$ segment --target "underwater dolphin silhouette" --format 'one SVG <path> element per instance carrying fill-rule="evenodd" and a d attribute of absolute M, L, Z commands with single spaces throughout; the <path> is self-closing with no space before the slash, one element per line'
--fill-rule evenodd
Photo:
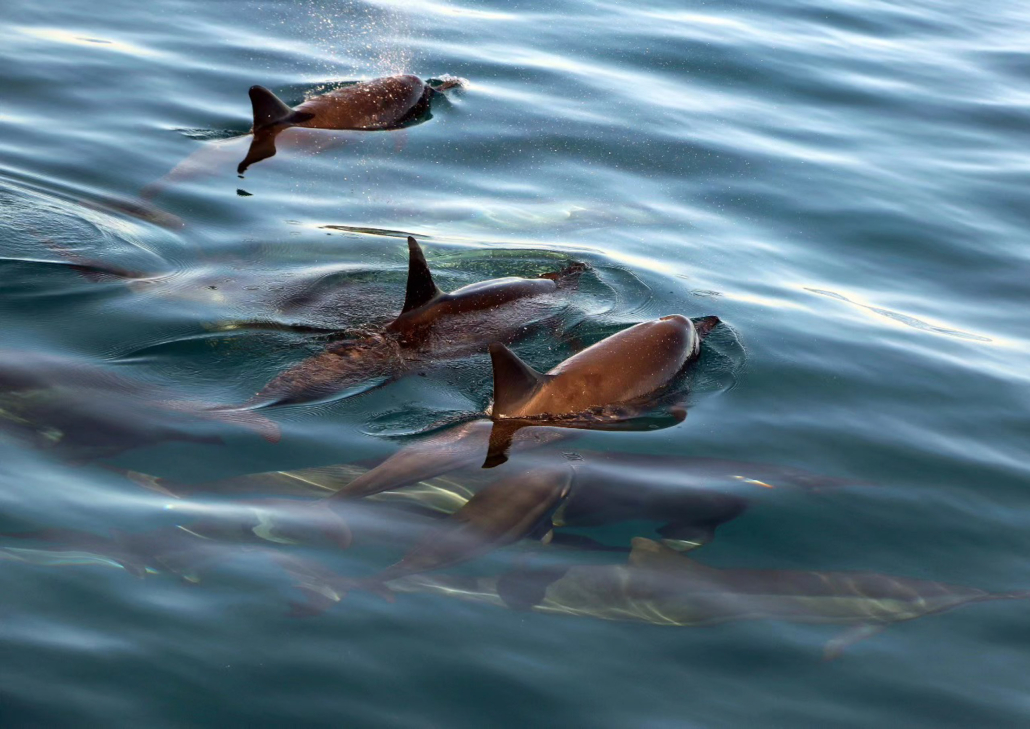
<path fill-rule="evenodd" d="M 148 573 L 171 572 L 191 582 L 198 581 L 197 570 L 214 562 L 232 558 L 237 554 L 285 544 L 325 545 L 340 549 L 349 548 L 352 534 L 346 523 L 328 509 L 311 509 L 309 502 L 281 499 L 253 499 L 227 504 L 180 502 L 166 506 L 165 510 L 180 516 L 184 521 L 176 526 L 131 533 L 112 528 L 104 535 L 75 529 L 49 528 L 0 533 L 0 553 L 7 553 L 11 558 L 43 564 L 81 564 L 100 562 L 117 564 L 134 576 L 143 577 Z M 4 540 L 37 543 L 30 548 L 12 547 Z"/>
<path fill-rule="evenodd" d="M 209 444 L 222 444 L 221 437 L 201 431 L 204 422 L 233 425 L 255 432 L 272 443 L 280 439 L 279 425 L 261 415 L 245 410 L 209 408 L 206 404 L 179 400 L 174 392 L 128 378 L 73 359 L 0 349 L 0 429 L 21 437 L 37 447 L 51 449 L 77 462 L 112 456 L 133 448 L 169 440 L 178 440 Z"/>
<path fill-rule="evenodd" d="M 409 575 L 442 569 L 464 563 L 527 537 L 535 537 L 547 544 L 552 536 L 551 515 L 568 495 L 572 484 L 572 469 L 551 467 L 519 472 L 490 484 L 473 495 L 464 505 L 422 536 L 399 561 L 368 578 L 357 580 L 340 577 L 333 580 L 334 591 L 341 596 L 352 589 L 362 589 L 374 592 L 392 600 L 392 594 L 383 587 L 383 583 Z M 298 587 L 319 601 L 319 597 L 301 582 Z"/>
<path fill-rule="evenodd" d="M 705 626 L 745 620 L 773 620 L 846 626 L 845 631 L 826 645 L 824 658 L 837 658 L 846 647 L 878 633 L 890 625 L 974 603 L 997 600 L 1030 599 L 1030 590 L 993 593 L 974 588 L 870 572 L 834 572 L 711 568 L 649 539 L 636 537 L 627 564 L 555 566 L 517 569 L 497 577 L 479 577 L 412 575 L 387 584 L 395 592 L 429 592 L 521 610 L 668 626 Z M 331 586 L 320 593 L 323 603 L 338 597 Z"/>
<path fill-rule="evenodd" d="M 435 88 L 414 75 L 397 75 L 355 83 L 309 99 L 292 109 L 267 89 L 261 86 L 252 86 L 249 91 L 253 112 L 253 138 L 249 151 L 237 170 L 241 175 L 250 165 L 276 155 L 275 138 L 280 132 L 291 127 L 343 130 L 392 130 L 404 127 L 425 115 L 435 94 L 461 84 L 456 80 L 449 80 Z"/>
<path fill-rule="evenodd" d="M 560 271 L 545 274 L 533 279 L 510 277 L 479 282 L 446 294 L 436 286 L 422 250 L 415 238 L 408 236 L 409 266 L 405 301 L 400 315 L 380 331 L 365 337 L 333 344 L 322 353 L 301 362 L 278 375 L 248 401 L 247 406 L 296 404 L 321 398 L 377 376 L 392 378 L 421 363 L 424 358 L 443 359 L 467 355 L 497 337 L 512 341 L 524 333 L 532 317 L 540 315 L 540 307 L 529 305 L 540 298 L 554 294 L 567 283 L 574 282 L 586 266 L 575 262 Z M 520 301 L 526 303 L 526 310 L 519 310 Z"/>
<path fill-rule="evenodd" d="M 376 466 L 341 487 L 329 497 L 330 502 L 367 497 L 441 475 L 481 461 L 488 448 L 493 426 L 492 421 L 480 419 L 459 424 L 401 449 Z M 532 449 L 570 437 L 567 433 L 555 428 L 528 428 L 513 436 L 511 450 Z"/>

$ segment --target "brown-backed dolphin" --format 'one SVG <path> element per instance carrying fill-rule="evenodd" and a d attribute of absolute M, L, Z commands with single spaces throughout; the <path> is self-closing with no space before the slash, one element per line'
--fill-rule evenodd
<path fill-rule="evenodd" d="M 512 434 L 525 425 L 549 423 L 565 427 L 634 429 L 633 419 L 640 416 L 662 396 L 670 393 L 671 385 L 699 355 L 701 341 L 721 320 L 711 315 L 695 322 L 682 315 L 669 315 L 656 320 L 635 325 L 602 340 L 564 361 L 546 373 L 537 372 L 500 342 L 491 343 L 490 350 L 493 365 L 494 399 L 489 414 L 495 423 L 484 467 L 492 467 L 504 463 Z M 686 413 L 681 407 L 674 407 L 666 426 L 681 421 Z"/>
<path fill-rule="evenodd" d="M 238 166 L 238 173 L 242 174 L 250 165 L 276 154 L 275 137 L 286 128 L 295 127 L 340 130 L 359 130 L 370 131 L 399 129 L 416 121 L 428 113 L 433 95 L 460 84 L 457 80 L 447 81 L 435 88 L 414 75 L 395 75 L 352 84 L 306 100 L 292 109 L 266 88 L 259 86 L 250 87 L 249 93 L 253 111 L 253 141 L 246 157 Z"/>
<path fill-rule="evenodd" d="M 555 566 L 536 569 L 517 569 L 498 577 L 473 578 L 444 576 L 414 575 L 388 583 L 389 589 L 400 592 L 430 592 L 522 610 L 669 626 L 704 626 L 744 620 L 774 620 L 847 626 L 844 632 L 826 646 L 825 657 L 835 658 L 848 646 L 897 623 L 975 603 L 996 600 L 1030 599 L 1030 591 L 992 593 L 969 587 L 869 572 L 831 572 L 711 568 L 648 539 L 635 537 L 628 564 Z M 324 600 L 333 600 L 332 587 L 320 593 Z"/>
<path fill-rule="evenodd" d="M 661 393 L 698 356 L 702 337 L 720 322 L 717 317 L 709 317 L 696 324 L 683 315 L 670 315 L 623 330 L 587 348 L 543 374 L 532 369 L 499 341 L 490 345 L 494 376 L 494 401 L 490 414 L 493 419 L 553 419 L 571 418 L 641 401 Z"/>
<path fill-rule="evenodd" d="M 566 284 L 573 282 L 586 267 L 575 262 L 560 271 L 545 274 L 533 279 L 510 277 L 475 283 L 446 294 L 436 286 L 422 250 L 415 238 L 408 236 L 409 264 L 405 301 L 400 315 L 381 330 L 364 336 L 335 343 L 323 352 L 288 369 L 272 380 L 249 401 L 248 405 L 286 405 L 315 400 L 376 378 L 393 378 L 426 361 L 466 356 L 491 341 L 500 338 L 510 342 L 525 333 L 529 325 L 554 310 L 554 302 L 549 300 Z"/>

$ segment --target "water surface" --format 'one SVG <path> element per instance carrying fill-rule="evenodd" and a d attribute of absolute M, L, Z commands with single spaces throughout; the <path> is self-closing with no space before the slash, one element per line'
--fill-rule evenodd
<path fill-rule="evenodd" d="M 763 2 L 649 3 L 257 2 L 8 2 L 0 10 L 0 340 L 7 363 L 51 357 L 132 381 L 165 400 L 236 403 L 325 341 L 286 326 L 357 327 L 388 318 L 403 301 L 406 235 L 418 235 L 444 289 L 505 275 L 533 276 L 575 259 L 592 267 L 567 313 L 567 335 L 530 337 L 517 351 L 540 370 L 622 326 L 672 313 L 719 316 L 727 325 L 707 346 L 684 423 L 657 431 L 586 434 L 554 451 L 584 458 L 598 452 L 769 464 L 854 483 L 826 489 L 753 487 L 750 507 L 695 556 L 721 567 L 877 571 L 1001 591 L 1030 587 L 1027 475 L 1027 215 L 1030 16 L 1020 3 Z M 87 548 L 42 560 L 34 542 L 5 538 L 0 607 L 0 715 L 9 726 L 297 724 L 335 726 L 1025 726 L 1028 663 L 1025 603 L 989 602 L 895 626 L 824 664 L 820 652 L 837 628 L 758 621 L 687 629 L 514 612 L 437 595 L 403 594 L 392 604 L 359 591 L 318 619 L 286 618 L 291 583 L 264 555 L 234 548 L 195 586 L 171 573 L 138 578 L 116 560 L 95 561 Z M 168 484 L 200 484 L 256 473 L 348 464 L 356 473 L 444 421 L 484 409 L 490 398 L 490 364 L 484 354 L 342 400 L 264 412 L 282 428 L 278 444 L 230 423 L 201 421 L 118 454 L 67 452 L 49 431 L 0 438 L 0 526 L 5 533 L 45 528 L 138 534 L 176 527 L 185 503 L 227 508 L 242 496 L 226 489 L 177 499 L 124 478 L 125 469 L 160 477 Z M 468 79 L 419 126 L 387 133 L 297 131 L 296 143 L 237 177 L 239 136 L 250 127 L 247 87 L 261 83 L 292 104 L 340 83 L 397 73 Z M 342 553 L 321 544 L 304 552 L 345 573 L 368 574 L 404 552 L 387 539 Z M 101 418 L 163 426 L 178 417 L 95 398 L 86 409 Z M 582 532 L 613 546 L 654 532 L 655 524 L 635 521 Z M 486 575 L 517 560 L 521 545 L 489 555 L 466 569 Z M 200 149 L 209 166 L 165 177 Z M 137 275 L 132 281 L 82 268 L 85 260 Z M 732 467 L 701 485 L 733 490 Z M 476 484 L 475 467 L 454 480 Z"/>

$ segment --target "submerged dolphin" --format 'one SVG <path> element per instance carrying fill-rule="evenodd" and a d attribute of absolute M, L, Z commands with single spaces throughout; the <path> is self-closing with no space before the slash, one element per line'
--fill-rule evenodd
<path fill-rule="evenodd" d="M 198 579 L 196 571 L 214 562 L 230 558 L 241 552 L 281 545 L 304 544 L 346 549 L 351 543 L 351 530 L 339 517 L 327 509 L 311 509 L 309 502 L 281 499 L 262 499 L 222 505 L 179 502 L 164 509 L 183 518 L 183 523 L 144 532 L 131 533 L 112 528 L 104 535 L 74 529 L 46 528 L 28 531 L 0 533 L 0 550 L 27 561 L 49 564 L 104 562 L 120 566 L 134 576 L 142 577 L 149 573 L 170 572 L 195 583 Z M 34 548 L 11 547 L 1 540 L 38 543 Z"/>
<path fill-rule="evenodd" d="M 329 499 L 334 502 L 371 496 L 385 491 L 399 488 L 462 468 L 481 461 L 488 448 L 493 426 L 489 420 L 476 420 L 460 424 L 402 448 L 372 469 L 339 488 Z M 556 428 L 528 428 L 513 436 L 512 451 L 529 450 L 567 438 L 568 434 Z"/>
<path fill-rule="evenodd" d="M 55 449 L 73 460 L 91 460 L 115 455 L 129 449 L 168 440 L 180 440 L 203 443 L 222 443 L 220 437 L 203 432 L 204 421 L 236 425 L 256 432 L 272 443 L 280 440 L 279 428 L 274 422 L 256 413 L 230 409 L 211 409 L 200 403 L 177 400 L 172 392 L 138 382 L 74 360 L 0 349 L 0 428 L 25 438 L 37 447 Z"/>
<path fill-rule="evenodd" d="M 252 549 L 246 545 L 230 544 L 200 537 L 183 529 L 173 527 L 135 534 L 112 528 L 106 536 L 73 529 L 49 528 L 25 532 L 0 534 L 3 539 L 28 542 L 30 546 L 12 546 L 6 541 L 0 543 L 0 557 L 45 566 L 104 564 L 121 567 L 133 576 L 142 578 L 150 574 L 172 574 L 187 582 L 195 583 L 200 581 L 200 572 L 213 564 L 236 556 L 243 549 Z"/>
<path fill-rule="evenodd" d="M 536 536 L 546 543 L 552 538 L 551 515 L 568 495 L 572 484 L 572 470 L 566 467 L 540 469 L 515 475 L 488 485 L 470 498 L 465 504 L 418 540 L 402 559 L 369 578 L 358 580 L 339 577 L 332 580 L 333 587 L 339 596 L 354 588 L 389 594 L 382 586 L 386 582 L 408 575 L 438 570 L 464 563 L 527 537 Z M 308 586 L 302 581 L 298 586 L 319 604 L 325 591 Z M 318 612 L 312 606 L 307 613 Z M 287 562 L 287 570 L 294 563 Z"/>
<path fill-rule="evenodd" d="M 323 352 L 288 369 L 272 380 L 249 401 L 248 405 L 286 405 L 315 400 L 377 377 L 394 378 L 428 358 L 435 360 L 466 356 L 497 337 L 511 342 L 525 333 L 529 324 L 548 312 L 547 298 L 574 281 L 586 267 L 575 262 L 560 271 L 545 274 L 533 279 L 510 277 L 480 282 L 446 293 L 437 288 L 418 241 L 408 236 L 409 267 L 405 301 L 400 315 L 381 330 L 364 337 L 333 344 Z"/>
<path fill-rule="evenodd" d="M 519 569 L 497 577 L 480 578 L 411 576 L 389 583 L 388 588 L 400 592 L 431 592 L 523 610 L 670 626 L 704 626 L 744 620 L 766 619 L 848 626 L 845 632 L 826 646 L 825 657 L 835 658 L 848 646 L 893 624 L 973 603 L 996 600 L 1030 599 L 1030 591 L 994 593 L 968 587 L 868 572 L 836 572 L 724 569 L 706 566 L 648 539 L 635 537 L 628 564 L 558 566 L 535 569 Z M 331 586 L 321 592 L 323 600 L 332 600 L 335 593 Z"/>
<path fill-rule="evenodd" d="M 417 121 L 429 111 L 432 98 L 435 94 L 461 84 L 456 80 L 449 80 L 434 88 L 414 75 L 398 75 L 355 83 L 309 99 L 292 109 L 266 88 L 259 86 L 250 87 L 249 94 L 253 109 L 253 140 L 246 157 L 238 166 L 238 173 L 242 174 L 250 165 L 276 155 L 275 137 L 289 127 L 299 127 L 340 130 L 392 130 L 401 128 Z"/>

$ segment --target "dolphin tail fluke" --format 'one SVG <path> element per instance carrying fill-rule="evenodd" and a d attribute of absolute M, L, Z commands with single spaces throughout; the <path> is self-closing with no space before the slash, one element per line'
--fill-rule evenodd
<path fill-rule="evenodd" d="M 422 306 L 441 294 L 433 279 L 422 249 L 414 237 L 408 236 L 407 241 L 409 252 L 409 266 L 405 302 L 402 310 L 402 314 Z"/>
<path fill-rule="evenodd" d="M 692 320 L 699 339 L 702 340 L 717 326 L 722 322 L 717 316 L 708 316 L 701 318 Z"/>
<path fill-rule="evenodd" d="M 291 125 L 300 124 L 315 117 L 313 113 L 295 111 L 265 87 L 255 85 L 250 88 L 249 93 L 253 111 L 253 130 L 257 132 L 276 125 Z"/>
<path fill-rule="evenodd" d="M 503 417 L 509 414 L 532 395 L 541 384 L 546 380 L 546 376 L 536 371 L 528 365 L 501 343 L 495 342 L 489 347 L 493 368 L 494 390 L 493 417 Z"/>

